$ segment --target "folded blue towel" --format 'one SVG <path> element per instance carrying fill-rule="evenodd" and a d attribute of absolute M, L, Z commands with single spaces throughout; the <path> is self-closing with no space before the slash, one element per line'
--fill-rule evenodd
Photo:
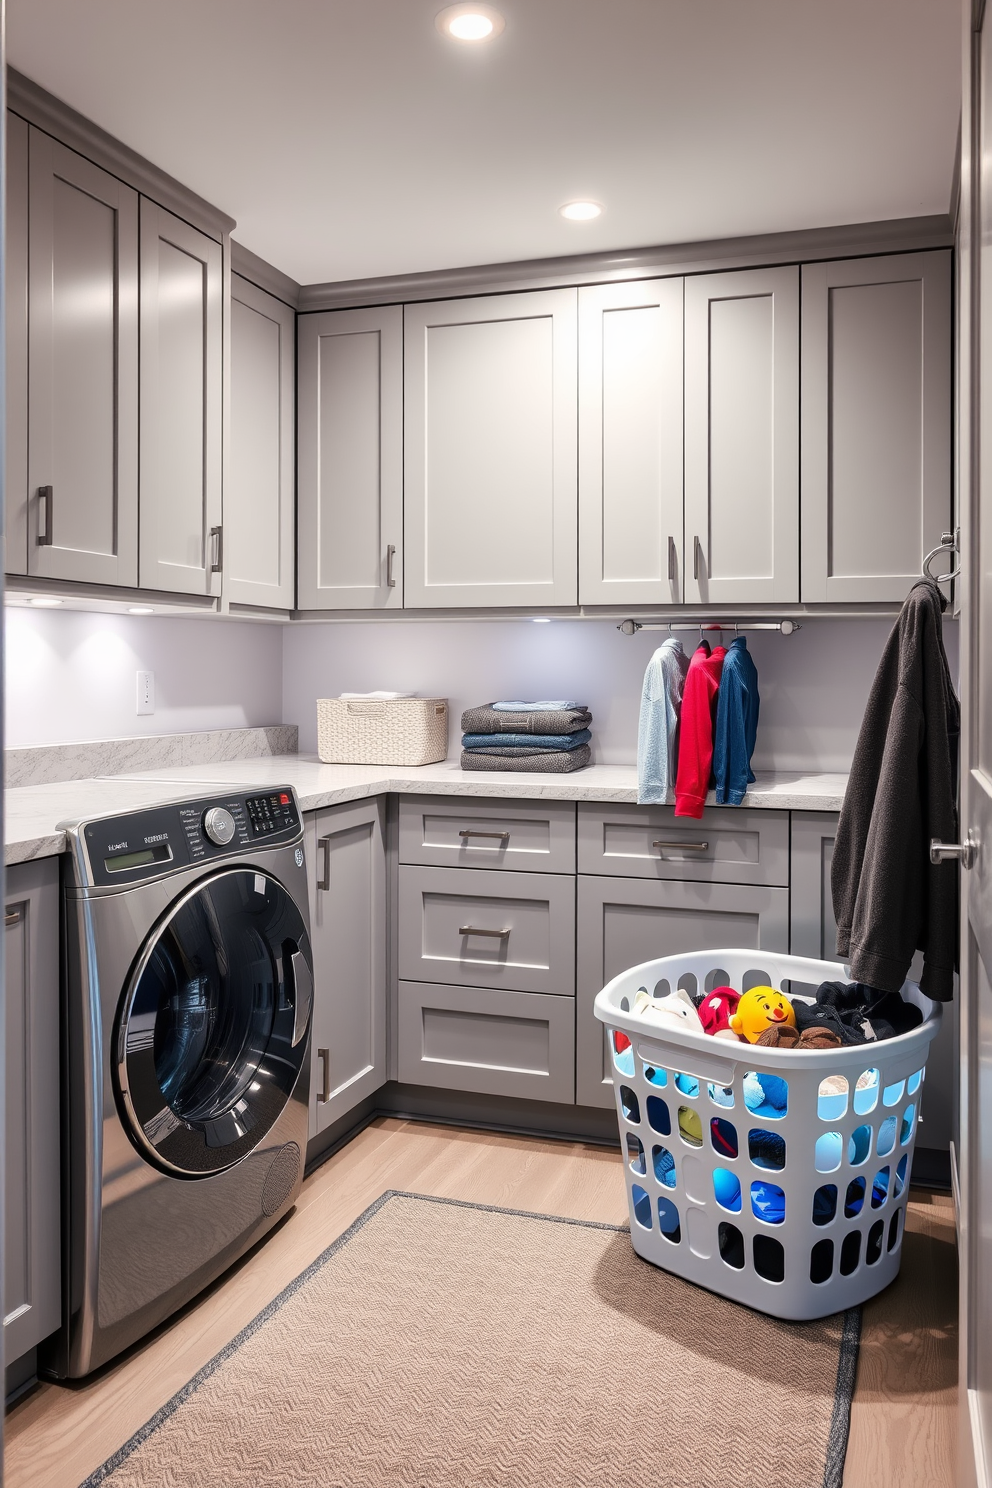
<path fill-rule="evenodd" d="M 524 712 L 551 711 L 558 711 L 576 709 L 584 709 L 587 705 L 567 700 L 519 701 L 504 701 L 493 702 L 490 706 L 497 711 Z"/>
<path fill-rule="evenodd" d="M 543 749 L 553 751 L 574 749 L 591 741 L 591 730 L 583 729 L 571 734 L 561 735 L 541 735 L 506 733 L 490 734 L 463 734 L 462 745 L 464 749 L 487 751 L 497 748 L 524 747 L 530 750 Z"/>

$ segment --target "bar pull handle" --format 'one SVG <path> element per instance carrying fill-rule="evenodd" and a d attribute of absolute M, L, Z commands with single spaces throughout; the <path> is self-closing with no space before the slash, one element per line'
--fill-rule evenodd
<path fill-rule="evenodd" d="M 693 579 L 698 581 L 700 573 L 701 543 L 698 535 L 695 535 L 693 541 Z"/>
<path fill-rule="evenodd" d="M 37 544 L 41 546 L 51 546 L 53 542 L 53 485 L 46 485 L 38 488 L 39 510 Z"/>
<path fill-rule="evenodd" d="M 21 911 L 17 908 L 7 908 L 5 911 L 5 928 L 11 928 L 19 924 L 21 919 Z"/>
<path fill-rule="evenodd" d="M 671 848 L 683 850 L 704 851 L 710 846 L 708 840 L 686 841 L 679 841 L 666 839 L 652 841 L 651 846 L 658 848 Z"/>
<path fill-rule="evenodd" d="M 509 841 L 510 835 L 509 831 L 493 831 L 478 829 L 460 829 L 458 834 L 460 838 L 466 839 L 474 836 L 495 839 L 505 843 Z"/>
<path fill-rule="evenodd" d="M 316 886 L 319 891 L 330 891 L 330 863 L 331 837 L 327 836 L 318 840 L 317 847 L 322 853 L 322 870 Z"/>
<path fill-rule="evenodd" d="M 212 559 L 210 567 L 210 573 L 221 573 L 223 566 L 223 530 L 221 525 L 210 527 L 210 535 L 212 546 Z"/>
<path fill-rule="evenodd" d="M 969 869 L 973 867 L 977 857 L 978 841 L 970 831 L 962 844 L 949 844 L 943 843 L 936 839 L 931 840 L 930 847 L 930 860 L 932 864 L 937 865 L 943 861 L 957 859 L 963 868 Z"/>
<path fill-rule="evenodd" d="M 394 574 L 394 563 L 396 551 L 396 546 L 392 544 L 388 544 L 386 552 L 386 586 L 390 588 L 396 587 L 396 582 Z"/>
<path fill-rule="evenodd" d="M 482 936 L 500 939 L 509 937 L 511 932 L 510 928 L 496 929 L 492 929 L 480 927 L 463 926 L 459 928 L 459 934 L 463 936 Z"/>
<path fill-rule="evenodd" d="M 298 949 L 289 956 L 289 968 L 291 972 L 294 1015 L 294 1028 L 291 1046 L 295 1048 L 305 1035 L 308 1026 L 313 997 L 313 980 L 303 952 Z"/>
<path fill-rule="evenodd" d="M 668 538 L 668 577 L 669 581 L 674 583 L 677 578 L 677 552 L 674 537 L 670 535 Z"/>
<path fill-rule="evenodd" d="M 318 1048 L 317 1053 L 322 1065 L 322 1077 L 321 1086 L 317 1098 L 317 1103 L 327 1103 L 330 1098 L 330 1065 L 328 1048 Z"/>

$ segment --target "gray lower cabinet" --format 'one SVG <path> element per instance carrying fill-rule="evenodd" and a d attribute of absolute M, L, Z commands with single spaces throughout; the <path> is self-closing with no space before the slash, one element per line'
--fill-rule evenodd
<path fill-rule="evenodd" d="M 567 1103 L 574 1101 L 574 1006 L 572 998 L 513 991 L 458 987 L 400 981 L 398 992 L 399 1078 L 402 1082 L 476 1093 Z"/>
<path fill-rule="evenodd" d="M 578 812 L 578 863 L 579 873 L 680 881 L 693 880 L 788 887 L 789 881 L 789 813 L 707 807 L 701 821 L 674 817 L 674 807 L 581 803 Z"/>
<path fill-rule="evenodd" d="M 59 968 L 59 871 L 57 858 L 9 867 L 6 880 L 5 931 L 6 1022 L 5 1027 L 5 1146 L 4 1347 L 7 1364 L 23 1356 L 60 1325 L 61 1312 Z"/>
<path fill-rule="evenodd" d="M 614 976 L 636 964 L 685 951 L 709 948 L 749 948 L 786 952 L 789 945 L 789 889 L 699 882 L 650 882 L 634 879 L 580 876 L 578 882 L 578 927 L 576 1009 L 576 1102 L 581 1105 L 612 1106 L 613 1091 L 603 1027 L 592 1012 L 596 995 Z"/>
<path fill-rule="evenodd" d="M 295 313 L 292 308 L 238 275 L 232 275 L 230 366 L 230 459 L 224 486 L 224 593 L 230 602 L 292 610 L 295 599 Z"/>
<path fill-rule="evenodd" d="M 792 813 L 791 834 L 791 881 L 790 954 L 825 960 L 836 960 L 836 924 L 833 915 L 830 872 L 838 818 L 835 813 Z"/>
<path fill-rule="evenodd" d="M 508 802 L 425 796 L 399 799 L 399 859 L 401 863 L 465 868 L 569 874 L 575 873 L 575 804 L 567 802 Z"/>
<path fill-rule="evenodd" d="M 399 979 L 569 996 L 574 994 L 575 958 L 575 877 L 546 874 L 508 873 L 400 865 L 399 872 Z"/>
<path fill-rule="evenodd" d="M 310 1138 L 346 1114 L 386 1081 L 386 952 L 384 804 L 380 798 L 306 814 L 305 841 L 310 891 L 314 981 L 310 1110 Z"/>

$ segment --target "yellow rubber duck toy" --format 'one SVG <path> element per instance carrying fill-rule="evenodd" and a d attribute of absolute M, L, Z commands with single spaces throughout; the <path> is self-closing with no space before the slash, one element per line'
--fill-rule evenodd
<path fill-rule="evenodd" d="M 756 1043 L 761 1034 L 769 1027 L 785 1025 L 796 1027 L 796 1018 L 791 1002 L 780 992 L 768 986 L 759 986 L 751 989 L 741 997 L 736 1010 L 730 1020 L 730 1028 L 749 1043 Z"/>

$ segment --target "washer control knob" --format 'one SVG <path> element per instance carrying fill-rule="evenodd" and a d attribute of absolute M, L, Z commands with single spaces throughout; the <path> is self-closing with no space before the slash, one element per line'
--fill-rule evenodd
<path fill-rule="evenodd" d="M 227 809 L 220 807 L 214 807 L 207 810 L 203 818 L 203 829 L 207 837 L 216 845 L 224 846 L 231 842 L 235 834 L 236 828 L 234 817 Z"/>

